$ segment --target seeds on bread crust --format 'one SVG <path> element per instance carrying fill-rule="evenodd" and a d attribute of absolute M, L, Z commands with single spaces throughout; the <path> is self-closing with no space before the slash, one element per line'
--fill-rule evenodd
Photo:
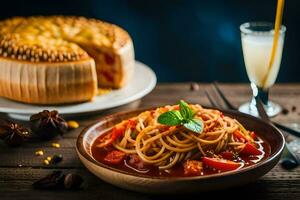
<path fill-rule="evenodd" d="M 16 17 L 1 21 L 0 22 L 0 56 L 15 59 L 33 62 L 66 62 L 82 60 L 90 57 L 80 46 L 82 44 L 89 43 L 98 46 L 105 46 L 111 48 L 118 47 L 124 45 L 129 38 L 128 34 L 121 33 L 123 30 L 116 26 L 94 19 L 87 19 L 83 17 L 75 17 L 53 16 L 46 17 L 40 16 L 33 17 Z M 122 37 L 119 35 L 125 35 Z"/>

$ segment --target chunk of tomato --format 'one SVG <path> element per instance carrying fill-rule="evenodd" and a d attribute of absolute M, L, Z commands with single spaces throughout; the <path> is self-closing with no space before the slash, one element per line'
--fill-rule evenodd
<path fill-rule="evenodd" d="M 242 165 L 243 164 L 232 161 L 224 159 L 216 158 L 203 157 L 202 160 L 205 165 L 209 167 L 214 168 L 218 170 L 224 171 L 228 171 L 235 170 L 242 166 Z"/>
<path fill-rule="evenodd" d="M 252 144 L 248 143 L 246 143 L 242 150 L 241 149 L 240 154 L 251 155 L 260 155 L 263 153 Z"/>
<path fill-rule="evenodd" d="M 111 133 L 106 135 L 103 137 L 101 137 L 97 140 L 99 140 L 99 145 L 98 143 L 97 147 L 102 148 L 107 146 L 112 143 L 111 136 L 112 136 Z"/>
<path fill-rule="evenodd" d="M 98 143 L 97 147 L 102 148 L 107 146 L 111 144 L 116 140 L 124 135 L 125 129 L 125 127 L 121 126 L 117 127 L 114 127 L 111 132 L 110 134 L 105 135 L 105 136 L 100 138 L 99 145 Z"/>
<path fill-rule="evenodd" d="M 127 123 L 127 128 L 131 128 L 131 129 L 135 128 L 135 127 L 137 123 L 137 121 L 135 120 L 129 119 Z"/>
<path fill-rule="evenodd" d="M 256 139 L 257 138 L 255 132 L 251 131 L 253 132 L 250 132 L 250 137 L 251 135 L 252 139 Z"/>
<path fill-rule="evenodd" d="M 115 141 L 117 139 L 123 136 L 125 131 L 125 127 L 124 126 L 120 126 L 118 127 L 114 127 L 112 131 L 111 139 L 111 143 Z"/>
<path fill-rule="evenodd" d="M 250 139 L 245 136 L 238 130 L 237 130 L 233 132 L 234 137 L 239 141 L 244 143 L 245 142 L 250 142 Z"/>
<path fill-rule="evenodd" d="M 228 160 L 233 160 L 234 156 L 234 153 L 233 153 L 229 151 L 224 151 L 220 153 L 221 157 Z"/>
<path fill-rule="evenodd" d="M 189 176 L 194 176 L 201 175 L 201 173 L 203 170 L 202 162 L 195 160 L 187 160 L 184 164 L 183 166 L 184 170 L 184 175 Z"/>
<path fill-rule="evenodd" d="M 123 152 L 118 150 L 114 150 L 110 152 L 105 156 L 104 161 L 110 164 L 117 165 L 115 164 L 119 164 L 124 160 L 126 153 Z"/>
<path fill-rule="evenodd" d="M 136 124 L 137 124 L 136 120 L 132 120 L 131 119 L 124 121 L 120 124 L 114 127 L 111 132 L 112 133 L 108 134 L 102 138 L 101 137 L 100 142 L 97 146 L 101 148 L 104 147 L 105 147 L 111 144 L 119 138 L 124 136 L 125 131 L 127 128 L 131 128 L 131 129 L 135 128 Z"/>

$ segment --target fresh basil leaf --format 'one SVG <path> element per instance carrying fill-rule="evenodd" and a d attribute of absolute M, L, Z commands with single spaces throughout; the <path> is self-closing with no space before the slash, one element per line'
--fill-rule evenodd
<path fill-rule="evenodd" d="M 182 116 L 184 119 L 185 120 L 187 121 L 193 118 L 194 114 L 194 113 L 190 107 L 189 107 L 187 103 L 182 100 L 180 100 L 179 105 L 180 112 Z"/>
<path fill-rule="evenodd" d="M 199 119 L 194 119 L 196 118 L 189 120 L 188 122 L 183 124 L 183 126 L 187 129 L 196 133 L 200 133 L 198 134 L 202 133 L 204 125 L 202 121 Z"/>
<path fill-rule="evenodd" d="M 183 119 L 179 111 L 175 110 L 171 110 L 173 111 L 169 111 L 162 114 L 158 117 L 158 121 L 159 123 L 171 126 L 177 125 L 181 124 L 181 123 Z"/>

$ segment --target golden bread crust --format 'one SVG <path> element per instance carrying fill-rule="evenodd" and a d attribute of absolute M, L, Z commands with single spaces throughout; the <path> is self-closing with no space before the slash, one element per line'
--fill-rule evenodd
<path fill-rule="evenodd" d="M 0 92 L 1 96 L 26 103 L 39 104 L 58 104 L 82 102 L 91 100 L 97 93 L 97 77 L 95 67 L 94 59 L 69 63 L 52 63 L 51 65 L 44 63 L 40 63 L 33 65 L 29 62 L 23 62 L 21 63 L 11 59 L 0 58 Z"/>
<path fill-rule="evenodd" d="M 119 88 L 125 85 L 133 75 L 134 67 L 134 52 L 131 38 L 127 32 L 118 26 L 94 19 L 88 19 L 83 17 L 67 16 L 36 16 L 32 17 L 16 17 L 1 21 L 0 22 L 0 96 L 27 103 L 42 104 L 57 104 L 81 102 L 90 100 L 96 95 L 97 87 L 104 87 Z"/>

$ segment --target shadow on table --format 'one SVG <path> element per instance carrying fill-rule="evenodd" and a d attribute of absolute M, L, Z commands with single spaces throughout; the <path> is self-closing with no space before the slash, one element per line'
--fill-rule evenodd
<path fill-rule="evenodd" d="M 270 191 L 265 181 L 257 181 L 257 182 L 246 185 L 225 190 L 214 191 L 208 192 L 204 192 L 192 194 L 187 194 L 165 195 L 153 195 L 133 192 L 117 188 L 108 184 L 102 185 L 101 192 L 97 193 L 93 195 L 96 199 L 123 199 L 130 200 L 128 199 L 139 200 L 148 200 L 152 199 L 159 200 L 172 200 L 177 199 L 194 200 L 198 199 L 200 200 L 205 199 L 209 200 L 216 199 L 224 199 L 233 200 L 237 199 L 241 200 L 246 199 L 258 200 L 273 199 L 280 199 L 284 198 L 281 193 L 276 195 L 276 191 Z"/>

